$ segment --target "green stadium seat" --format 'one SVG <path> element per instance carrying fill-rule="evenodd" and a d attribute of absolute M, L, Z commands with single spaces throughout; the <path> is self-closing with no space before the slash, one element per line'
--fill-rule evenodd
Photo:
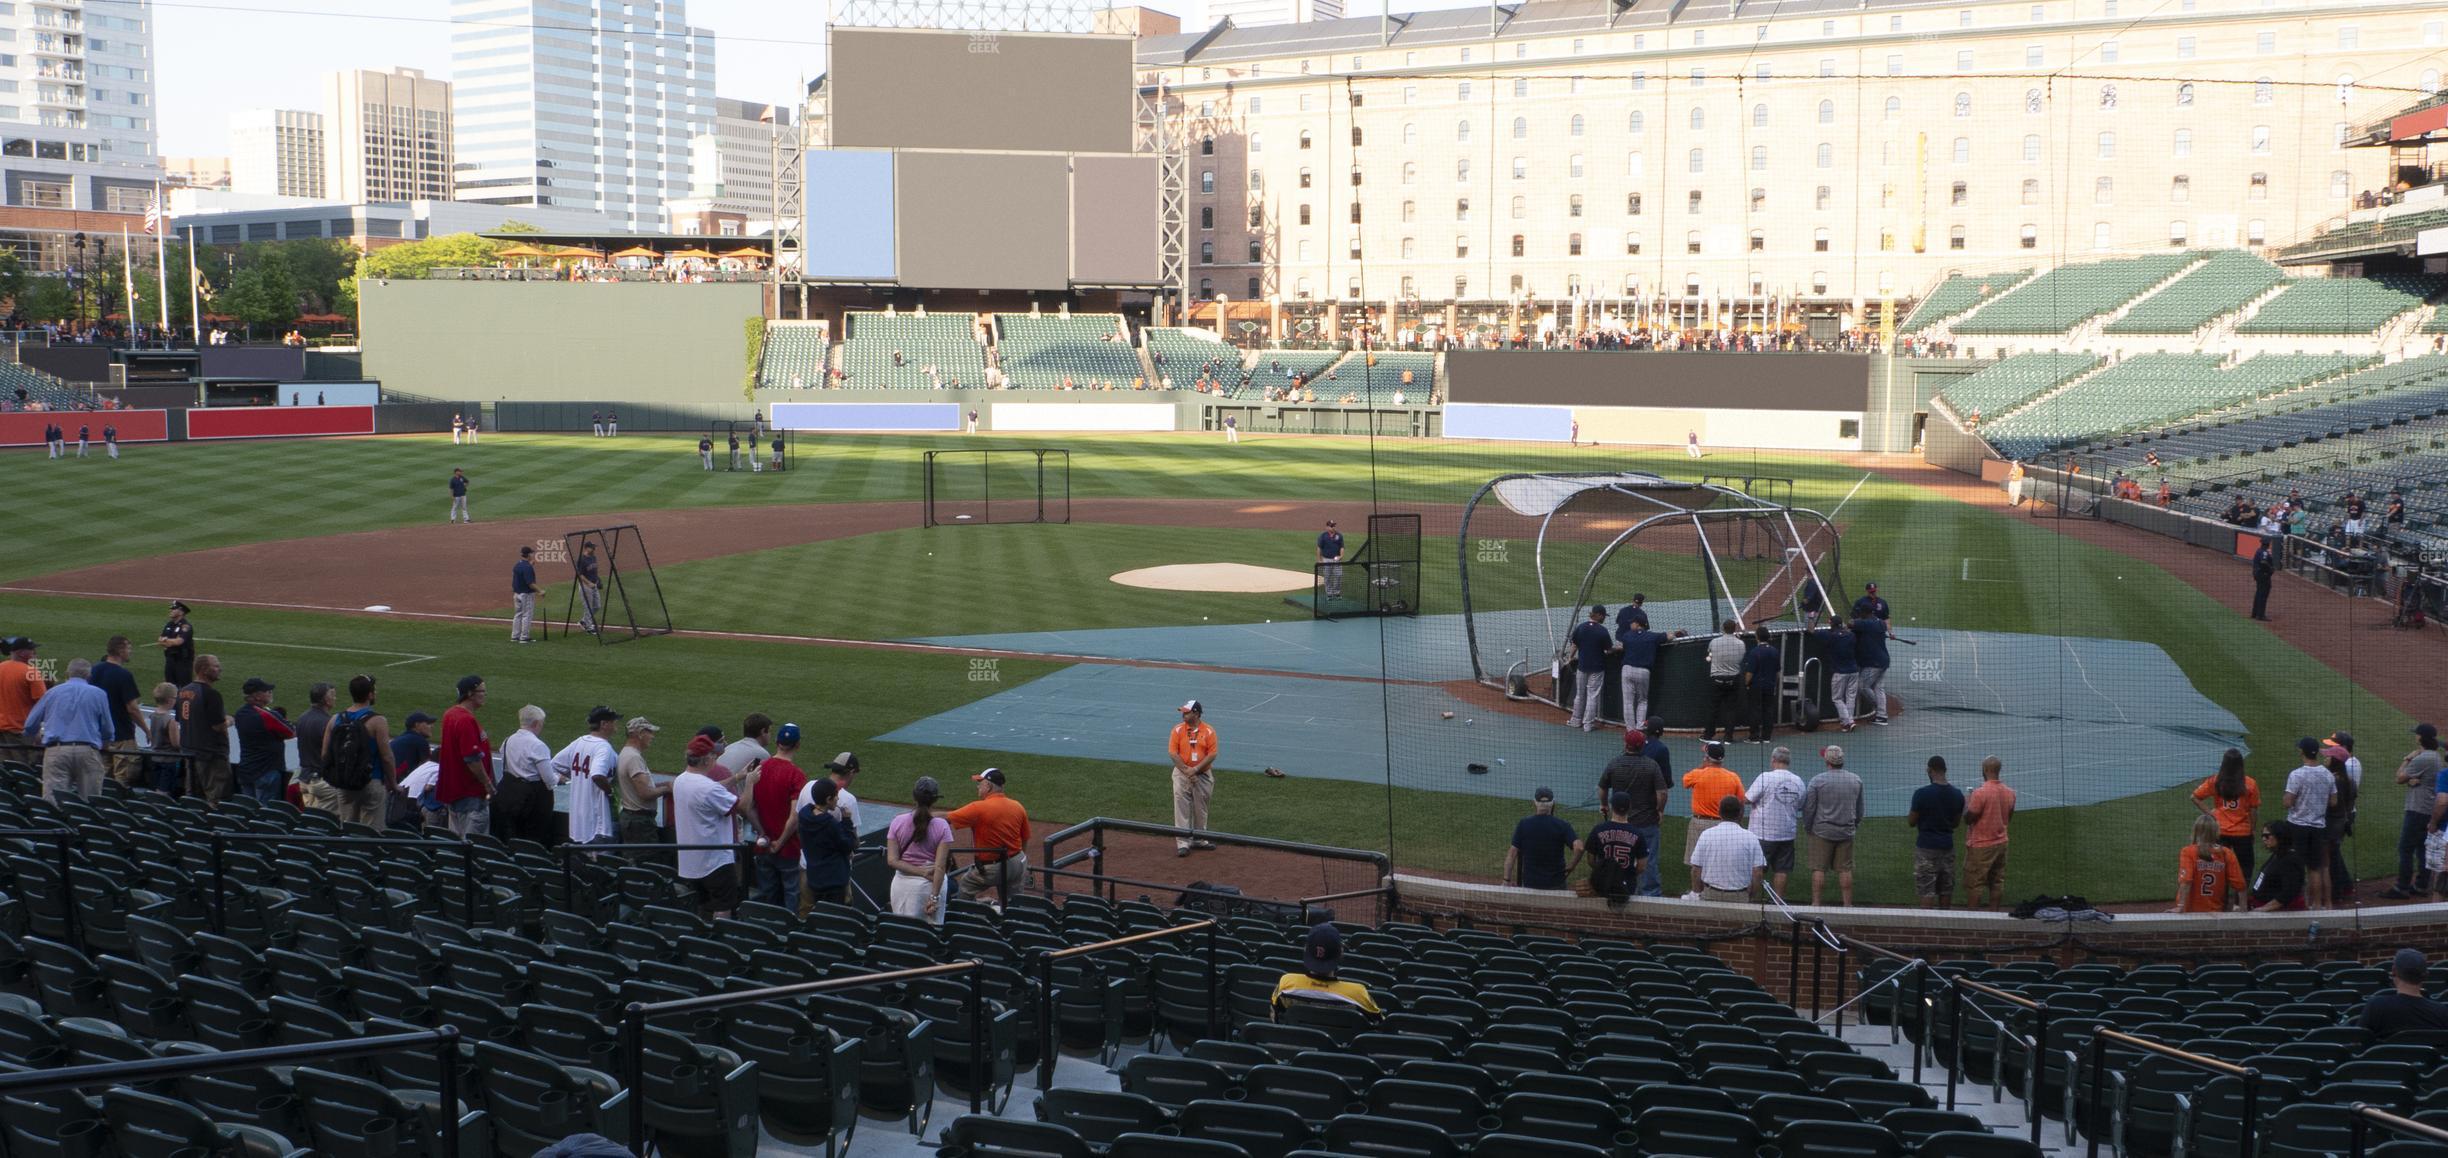
<path fill-rule="evenodd" d="M 1005 313 L 995 315 L 997 364 L 1012 386 L 1019 389 L 1098 389 L 1128 390 L 1143 384 L 1147 375 L 1120 316 L 1103 314 L 1046 315 Z"/>
<path fill-rule="evenodd" d="M 2359 335 L 2375 333 L 2395 318 L 2420 307 L 2424 298 L 2440 289 L 2439 278 L 2347 278 L 2314 278 L 2294 282 L 2236 327 L 2239 334 L 2288 334 Z"/>
<path fill-rule="evenodd" d="M 1171 1115 L 1153 1100 L 1141 1094 L 1057 1086 L 1040 1093 L 1032 1106 L 1037 1120 L 1068 1128 L 1094 1146 L 1105 1146 L 1124 1133 L 1151 1132 L 1171 1124 Z"/>
<path fill-rule="evenodd" d="M 932 389 L 957 385 L 974 388 L 986 385 L 986 350 L 978 340 L 976 314 L 939 314 L 851 312 L 847 315 L 840 353 L 842 370 L 846 376 L 838 385 L 855 389 Z M 897 366 L 893 355 L 902 355 Z"/>
<path fill-rule="evenodd" d="M 2093 318 L 2111 312 L 2202 260 L 2201 254 L 2181 253 L 2116 259 L 2057 267 L 1998 295 L 1949 327 L 1954 335 L 2039 335 L 2063 333 Z"/>
<path fill-rule="evenodd" d="M 1960 315 L 2030 277 L 2033 271 L 2028 268 L 2011 272 L 1987 274 L 1956 274 L 1945 279 L 1918 303 L 1897 329 L 1899 335 L 1915 334 L 1948 318 Z"/>
<path fill-rule="evenodd" d="M 1190 1103 L 1179 1112 L 1177 1123 L 1181 1138 L 1228 1144 L 1251 1158 L 1279 1158 L 1309 1143 L 1316 1131 L 1299 1114 L 1279 1106 L 1203 1098 Z"/>
<path fill-rule="evenodd" d="M 2283 276 L 2275 265 L 2242 251 L 2220 251 L 2212 253 L 2203 265 L 2137 303 L 2120 318 L 2103 327 L 2103 333 L 2125 335 L 2161 335 L 2192 334 L 2212 322 L 2235 312 L 2281 282 Z"/>

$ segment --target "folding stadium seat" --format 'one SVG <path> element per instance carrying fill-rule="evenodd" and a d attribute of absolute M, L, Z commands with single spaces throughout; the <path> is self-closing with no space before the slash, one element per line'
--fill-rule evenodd
<path fill-rule="evenodd" d="M 13 893 L 23 906 L 31 931 L 35 936 L 63 942 L 68 936 L 68 917 L 72 902 L 69 888 L 59 875 L 57 865 L 46 860 L 22 855 L 5 858 Z"/>
<path fill-rule="evenodd" d="M 1171 1116 L 1153 1100 L 1141 1094 L 1057 1086 L 1038 1094 L 1033 1107 L 1037 1120 L 1067 1128 L 1095 1147 L 1104 1147 L 1123 1134 L 1135 1132 L 1152 1132 L 1171 1125 Z"/>
<path fill-rule="evenodd" d="M 904 1010 L 867 1004 L 847 997 L 821 995 L 809 998 L 808 1010 L 821 1024 L 845 1038 L 860 1042 L 858 1081 L 860 1106 L 872 1114 L 904 1118 L 912 1135 L 922 1134 L 930 1116 L 935 1092 L 933 1040 L 938 1027 Z"/>
<path fill-rule="evenodd" d="M 342 978 L 348 982 L 351 1011 L 359 1019 L 379 1017 L 417 1025 L 429 1025 L 433 1016 L 426 989 L 391 975 L 364 968 L 350 967 L 341 970 Z"/>
<path fill-rule="evenodd" d="M 1562 1054 L 1533 1047 L 1484 1041 L 1477 1041 L 1465 1048 L 1462 1060 L 1482 1067 L 1506 1080 L 1520 1073 L 1550 1073 L 1569 1072 L 1571 1068 Z"/>
<path fill-rule="evenodd" d="M 283 997 L 274 997 L 267 1006 L 274 1023 L 273 1036 L 277 1044 L 305 1044 L 352 1040 L 365 1035 L 362 1025 L 328 1009 Z M 327 1068 L 361 1077 L 370 1077 L 372 1070 L 362 1059 L 327 1063 Z M 453 1021 L 463 1027 L 466 1023 Z"/>
<path fill-rule="evenodd" d="M 1856 1122 L 1863 1120 L 1859 1111 L 1849 1104 L 1834 1099 L 1802 1095 L 1775 1094 L 1759 1097 L 1748 1106 L 1749 1115 L 1766 1133 L 1773 1135 L 1791 1122 L 1801 1121 Z"/>
<path fill-rule="evenodd" d="M 47 1012 L 54 1017 L 88 1016 L 109 1019 L 115 1015 L 108 978 L 84 953 L 66 944 L 41 937 L 26 938 L 25 945 L 31 964 L 32 979 Z"/>
<path fill-rule="evenodd" d="M 490 1132 L 483 1112 L 413 1106 L 376 1083 L 310 1067 L 300 1067 L 291 1074 L 310 1146 L 325 1153 L 384 1154 L 430 1158 L 457 1158 L 438 1153 L 440 1114 L 459 1113 L 463 1154 L 481 1154 L 490 1151 Z"/>
<path fill-rule="evenodd" d="M 1983 1131 L 1951 1131 L 1935 1134 L 1922 1141 L 1915 1151 L 1918 1158 L 2042 1158 L 2044 1150 L 2027 1139 Z"/>
<path fill-rule="evenodd" d="M 1985 1133 L 1989 1128 L 1972 1114 L 1936 1109 L 1905 1108 L 1889 1110 L 1877 1118 L 1877 1123 L 1893 1133 L 1907 1150 L 1917 1150 L 1929 1137 L 1952 1131 Z"/>
<path fill-rule="evenodd" d="M 1935 1108 L 1935 1099 L 1925 1088 L 1906 1081 L 1886 1081 L 1869 1078 L 1847 1077 L 1834 1080 L 1817 1089 L 1824 1096 L 1846 1101 L 1861 1109 L 1866 1116 L 1875 1116 L 1888 1110 L 1907 1107 Z"/>
<path fill-rule="evenodd" d="M 1707 1068 L 1700 1076 L 1704 1084 L 1721 1089 L 1738 1103 L 1747 1107 L 1761 1097 L 1778 1094 L 1809 1094 L 1818 1088 L 1797 1074 L 1785 1069 L 1734 1065 L 1719 1065 Z M 1850 1081 L 1863 1081 L 1872 1079 L 1843 1079 Z"/>
<path fill-rule="evenodd" d="M 519 1008 L 518 1020 L 522 1033 L 520 1047 L 571 1067 L 617 1072 L 620 1064 L 618 1033 L 614 1021 L 591 1013 L 532 1002 Z M 767 1006 L 747 1006 L 742 1009 L 757 1010 L 772 1008 Z M 745 1018 L 733 1018 L 735 1028 Z"/>
<path fill-rule="evenodd" d="M 1327 1149 L 1348 1154 L 1355 1153 L 1392 1158 L 1457 1158 L 1461 1151 L 1455 1140 L 1432 1127 L 1417 1123 L 1360 1114 L 1344 1114 L 1329 1123 L 1322 1136 Z"/>
<path fill-rule="evenodd" d="M 1373 1083 L 1366 1092 L 1366 1113 L 1375 1116 L 1427 1124 L 1465 1142 L 1497 1126 L 1489 1112 L 1489 1091 L 1450 1084 L 1396 1077 Z"/>
<path fill-rule="evenodd" d="M 97 1103 L 71 1090 L 24 1097 L 0 1098 L 0 1144 L 12 1158 L 89 1158 L 106 1152 L 110 1128 Z M 0 1065 L 0 1074 L 15 1067 Z"/>
<path fill-rule="evenodd" d="M 1082 957 L 1055 963 L 1054 974 L 1056 1030 L 1062 1047 L 1091 1049 L 1100 1064 L 1109 1064 L 1120 1048 L 1124 1030 L 1124 979 L 1109 975 L 1103 966 Z"/>
<path fill-rule="evenodd" d="M 756 1067 L 759 1115 L 768 1133 L 802 1145 L 822 1137 L 829 1157 L 854 1136 L 857 1122 L 859 1042 L 831 1032 L 792 1008 L 777 1002 L 737 1006 L 728 1017 L 723 1045 Z M 530 1006 L 521 1008 L 521 1021 L 529 1021 Z"/>
<path fill-rule="evenodd" d="M 1613 1105 L 1607 1101 L 1533 1092 L 1515 1092 L 1507 1095 L 1497 1108 L 1502 1133 L 1575 1142 L 1611 1137 L 1623 1129 L 1624 1124 Z"/>
<path fill-rule="evenodd" d="M 306 1155 L 287 1138 L 267 1130 L 240 1124 L 217 1124 L 211 1116 L 187 1103 L 122 1087 L 106 1090 L 102 1097 L 103 1110 L 110 1126 L 111 1142 L 120 1158 L 170 1158 L 174 1155 L 227 1154 L 234 1158 L 281 1158 L 290 1154 Z"/>
<path fill-rule="evenodd" d="M 2177 1133 L 2178 1110 L 2210 1075 L 2204 1070 L 2155 1054 L 2146 1058 L 2136 1067 L 2109 1075 L 2113 1112 L 2112 1141 L 2120 1151 L 2156 1154 L 2169 1152 Z"/>
<path fill-rule="evenodd" d="M 2398 1138 L 2371 1147 L 2366 1153 L 2372 1158 L 2448 1158 L 2448 1146 L 2431 1141 L 2406 1138 Z"/>
<path fill-rule="evenodd" d="M 1662 1107 L 1692 1108 L 1739 1116 L 1746 1112 L 1730 1094 L 1712 1087 L 1660 1084 L 1633 1087 L 1622 1099 L 1627 1117 L 1636 1120 L 1650 1109 Z"/>
<path fill-rule="evenodd" d="M 485 1041 L 516 1045 L 524 1035 L 514 1010 L 488 995 L 444 986 L 436 986 L 428 991 L 436 1024 L 458 1026 L 470 1042 Z"/>
<path fill-rule="evenodd" d="M 1712 1067 L 1723 1066 L 1741 1066 L 1771 1070 L 1785 1068 L 1786 1058 L 1773 1048 L 1762 1044 L 1732 1044 L 1722 1043 L 1692 1044 L 1686 1043 L 1685 1055 L 1693 1068 L 1704 1072 Z"/>
<path fill-rule="evenodd" d="M 1244 1075 L 1241 1085 L 1245 1100 L 1251 1104 L 1276 1106 L 1292 1111 L 1315 1129 L 1362 1104 L 1362 1096 L 1350 1080 L 1329 1071 L 1287 1065 L 1258 1066 Z"/>
<path fill-rule="evenodd" d="M 1356 1036 L 1347 1048 L 1354 1054 L 1368 1059 L 1383 1067 L 1392 1067 L 1411 1060 L 1448 1060 L 1458 1055 L 1457 1049 L 1446 1041 L 1414 1034 L 1384 1033 L 1365 1033 Z"/>
<path fill-rule="evenodd" d="M 1255 1066 L 1275 1063 L 1275 1059 L 1264 1049 L 1252 1044 L 1214 1039 L 1201 1039 L 1191 1043 L 1182 1051 L 1184 1057 L 1213 1063 L 1221 1067 L 1235 1080 Z"/>
<path fill-rule="evenodd" d="M 541 1056 L 489 1042 L 474 1046 L 475 1065 L 485 1076 L 476 1094 L 484 1103 L 500 1154 L 530 1154 L 574 1134 L 618 1130 L 602 1119 L 601 1106 L 618 1092 L 610 1075 L 568 1068 Z"/>
<path fill-rule="evenodd" d="M 942 1153 L 955 1155 L 959 1158 L 991 1158 L 996 1155 L 1017 1158 L 1094 1158 L 1094 1153 L 1085 1140 L 1065 1127 L 1048 1123 L 996 1118 L 984 1115 L 964 1115 L 954 1120 L 942 1134 Z"/>
<path fill-rule="evenodd" d="M 111 1021 L 95 1018 L 63 1018 L 55 1023 L 70 1064 L 83 1066 L 152 1060 L 157 1055 L 146 1043 L 131 1036 L 126 1029 Z M 148 1092 L 161 1092 L 161 1082 L 135 1083 Z"/>
<path fill-rule="evenodd" d="M 1203 1099 L 1191 1102 L 1180 1111 L 1177 1122 L 1180 1138 L 1229 1145 L 1248 1158 L 1279 1158 L 1308 1144 L 1316 1134 L 1314 1128 L 1293 1111 L 1277 1106 L 1221 1100 Z M 1165 1149 L 1156 1153 L 1173 1153 Z"/>
<path fill-rule="evenodd" d="M 983 1085 L 984 1104 L 990 1112 L 1000 1113 L 1011 1092 L 1016 1066 L 1016 1040 L 1022 1013 L 989 998 L 986 1004 L 987 1031 L 984 1048 L 986 1074 L 972 1074 L 970 985 L 964 980 L 926 979 L 912 983 L 908 999 L 909 1010 L 933 1024 L 934 1071 L 941 1084 L 964 1094 Z"/>
<path fill-rule="evenodd" d="M 1326 1031 L 1312 1026 L 1281 1024 L 1263 1021 L 1253 1021 L 1241 1027 L 1240 1034 L 1243 1041 L 1264 1049 L 1280 1062 L 1308 1050 L 1332 1050 L 1338 1048 L 1337 1040 Z"/>
<path fill-rule="evenodd" d="M 66 1046 L 61 1042 L 57 1029 L 38 1012 L 19 1008 L 0 1008 L 0 1061 L 29 1068 L 46 1069 L 66 1064 Z"/>
<path fill-rule="evenodd" d="M 121 957 L 105 955 L 97 963 L 108 981 L 110 1001 L 116 1010 L 116 1019 L 140 1036 L 156 1039 L 187 1039 L 194 1033 L 185 1015 L 185 1000 L 174 985 L 148 966 Z"/>
<path fill-rule="evenodd" d="M 2345 1106 L 2361 1102 L 2392 1112 L 2401 1113 L 2413 1108 L 2413 1091 L 2404 1083 L 2392 1082 L 2346 1080 L 2331 1080 L 2311 1089 L 2309 1100 L 2316 1103 Z"/>
<path fill-rule="evenodd" d="M 1695 1158 L 1754 1158 L 1762 1141 L 1751 1120 L 1740 1115 L 1683 1106 L 1656 1106 L 1639 1112 L 1632 1128 L 1643 1153 L 1685 1155 Z"/>

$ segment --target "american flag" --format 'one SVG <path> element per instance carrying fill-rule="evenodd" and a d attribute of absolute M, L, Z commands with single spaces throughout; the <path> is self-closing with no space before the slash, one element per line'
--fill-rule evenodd
<path fill-rule="evenodd" d="M 148 203 L 144 219 L 143 232 L 150 236 L 156 234 L 162 218 L 162 212 L 159 200 L 158 198 Z"/>

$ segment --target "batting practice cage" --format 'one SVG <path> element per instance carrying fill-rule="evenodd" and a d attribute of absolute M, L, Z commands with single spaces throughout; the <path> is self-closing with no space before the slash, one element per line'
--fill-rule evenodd
<path fill-rule="evenodd" d="M 793 443 L 789 432 L 766 427 L 762 423 L 721 420 L 712 423 L 709 432 L 716 468 L 730 471 L 752 473 L 786 470 L 790 466 Z M 738 441 L 736 451 L 731 448 L 734 438 Z"/>
<path fill-rule="evenodd" d="M 1364 616 L 1417 616 L 1420 612 L 1421 576 L 1421 516 L 1414 514 L 1376 514 L 1367 519 L 1367 533 L 1358 549 L 1347 554 L 1343 562 L 1314 564 L 1311 605 L 1314 619 L 1337 619 Z"/>
<path fill-rule="evenodd" d="M 1011 448 L 923 452 L 922 460 L 923 526 L 1005 523 L 1070 523 L 1070 452 L 1057 449 Z"/>
<path fill-rule="evenodd" d="M 673 628 L 668 608 L 640 531 L 633 523 L 567 532 L 563 541 L 572 570 L 565 604 L 564 629 L 593 635 L 601 645 L 622 642 L 646 636 L 671 634 Z"/>

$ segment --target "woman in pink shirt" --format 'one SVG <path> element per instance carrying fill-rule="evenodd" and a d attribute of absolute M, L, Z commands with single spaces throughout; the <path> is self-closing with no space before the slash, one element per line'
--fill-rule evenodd
<path fill-rule="evenodd" d="M 950 856 L 941 851 L 951 844 L 952 830 L 948 822 L 932 813 L 941 792 L 935 778 L 922 776 L 912 787 L 913 811 L 894 818 L 887 826 L 885 846 L 888 866 L 895 872 L 890 889 L 890 903 L 893 914 L 926 919 L 940 925 L 943 921 L 941 894 Z"/>

